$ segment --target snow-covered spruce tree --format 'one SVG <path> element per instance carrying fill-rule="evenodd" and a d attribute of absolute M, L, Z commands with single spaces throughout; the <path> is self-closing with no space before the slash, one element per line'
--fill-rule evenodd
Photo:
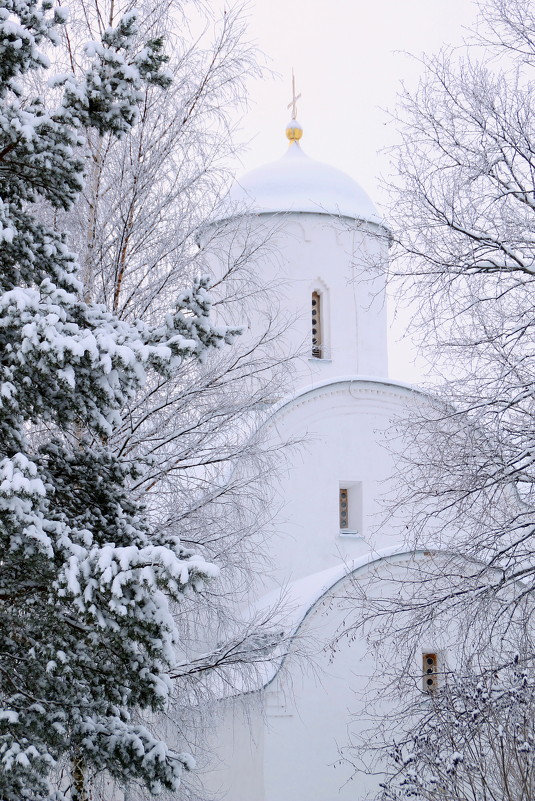
<path fill-rule="evenodd" d="M 28 72 L 48 67 L 40 48 L 57 40 L 57 27 L 65 21 L 63 11 L 45 0 L 0 0 L 0 229 L 2 268 L 0 278 L 0 536 L 2 556 L 0 566 L 0 797 L 6 801 L 51 798 L 50 775 L 62 759 L 73 760 L 72 780 L 55 797 L 84 798 L 83 771 L 104 770 L 121 781 L 138 780 L 152 792 L 176 788 L 188 757 L 173 751 L 130 717 L 135 709 L 164 709 L 169 693 L 168 665 L 174 659 L 177 631 L 168 604 L 200 586 L 216 570 L 167 532 L 150 530 L 128 487 L 136 475 L 136 463 L 121 461 L 106 445 L 121 422 L 121 412 L 151 372 L 168 376 L 188 358 L 201 358 L 206 350 L 232 340 L 233 332 L 211 326 L 206 281 L 200 280 L 157 325 L 122 321 L 99 305 L 84 301 L 76 263 L 62 236 L 33 218 L 32 204 L 44 200 L 56 208 L 70 208 L 83 184 L 83 129 L 125 135 L 135 121 L 143 81 L 167 85 L 160 40 L 134 51 L 135 14 L 126 15 L 93 46 L 89 68 L 82 78 L 65 77 L 63 98 L 56 110 L 48 110 L 38 98 L 24 97 L 22 85 Z"/>

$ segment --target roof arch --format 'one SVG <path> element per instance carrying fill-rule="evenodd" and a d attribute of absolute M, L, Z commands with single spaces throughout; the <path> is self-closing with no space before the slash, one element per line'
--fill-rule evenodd
<path fill-rule="evenodd" d="M 394 558 L 413 557 L 429 553 L 422 549 L 408 550 L 405 545 L 398 545 L 383 549 L 369 552 L 347 563 L 343 562 L 325 570 L 317 572 L 291 582 L 283 588 L 283 600 L 289 611 L 285 621 L 284 639 L 279 648 L 279 653 L 274 653 L 273 658 L 264 663 L 264 670 L 260 672 L 258 685 L 255 689 L 248 688 L 245 693 L 257 692 L 266 688 L 275 680 L 290 653 L 291 645 L 297 636 L 301 627 L 329 592 L 338 584 L 360 572 L 375 565 L 386 562 Z M 253 611 L 260 615 L 263 610 L 269 609 L 276 605 L 281 596 L 281 589 L 275 589 L 258 600 Z"/>

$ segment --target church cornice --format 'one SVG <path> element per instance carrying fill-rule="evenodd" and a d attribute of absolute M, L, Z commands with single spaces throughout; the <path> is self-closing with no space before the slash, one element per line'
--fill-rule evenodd
<path fill-rule="evenodd" d="M 325 380 L 311 386 L 301 388 L 291 395 L 282 399 L 272 408 L 270 417 L 280 417 L 300 406 L 307 404 L 319 396 L 349 394 L 354 398 L 359 397 L 363 399 L 372 397 L 375 401 L 379 396 L 386 400 L 404 401 L 411 397 L 415 397 L 423 399 L 429 396 L 425 392 L 407 383 L 395 381 L 394 379 L 366 376 L 344 376 Z"/>

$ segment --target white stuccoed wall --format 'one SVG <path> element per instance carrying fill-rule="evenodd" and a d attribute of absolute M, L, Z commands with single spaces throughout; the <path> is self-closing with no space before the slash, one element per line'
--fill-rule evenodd
<path fill-rule="evenodd" d="M 302 354 L 290 391 L 338 377 L 359 375 L 387 377 L 387 329 L 384 270 L 388 256 L 387 233 L 380 226 L 325 214 L 289 212 L 275 215 L 264 214 L 244 219 L 238 218 L 226 222 L 231 253 L 237 256 L 243 248 L 259 246 L 253 257 L 253 268 L 264 285 L 270 288 L 273 308 L 280 310 L 290 328 L 280 340 L 281 351 L 289 355 Z M 323 359 L 311 358 L 311 300 L 313 291 L 319 291 L 322 299 L 322 321 Z M 255 306 L 242 310 L 252 337 L 265 328 L 265 316 Z M 217 255 L 222 246 L 218 236 L 212 263 L 215 274 L 219 276 L 224 268 Z"/>
<path fill-rule="evenodd" d="M 376 797 L 381 775 L 359 771 L 358 754 L 347 747 L 371 742 L 379 714 L 385 732 L 395 733 L 409 695 L 421 684 L 421 650 L 431 650 L 446 654 L 454 654 L 455 630 L 430 631 L 413 655 L 403 688 L 398 685 L 400 653 L 393 647 L 384 671 L 379 670 L 365 637 L 360 632 L 353 638 L 341 639 L 334 650 L 321 646 L 333 641 L 348 622 L 358 621 L 358 605 L 350 603 L 356 592 L 354 584 L 380 597 L 399 594 L 401 582 L 410 587 L 411 575 L 429 555 L 419 554 L 379 555 L 334 584 L 311 603 L 305 614 L 300 610 L 296 644 L 303 643 L 314 652 L 309 663 L 292 654 L 262 690 L 239 699 L 228 699 L 220 704 L 216 736 L 209 746 L 218 749 L 220 769 L 207 777 L 207 799 L 225 799 L 229 801 L 367 801 Z M 375 753 L 374 771 L 380 771 L 382 757 Z M 391 637 L 399 637 L 394 629 Z"/>
<path fill-rule="evenodd" d="M 302 438 L 302 443 L 294 452 L 289 466 L 283 470 L 279 480 L 279 494 L 281 505 L 279 532 L 270 543 L 270 554 L 274 563 L 273 575 L 276 582 L 291 581 L 353 559 L 368 552 L 390 547 L 403 540 L 403 532 L 391 524 L 387 527 L 380 525 L 385 512 L 382 502 L 390 487 L 393 467 L 390 449 L 396 445 L 391 429 L 393 420 L 406 414 L 415 397 L 414 390 L 384 381 L 355 378 L 330 382 L 303 392 L 280 408 L 273 422 L 272 436 L 284 442 Z M 341 531 L 339 524 L 339 488 L 350 487 L 350 534 Z M 356 487 L 357 493 L 351 496 L 351 487 Z M 358 519 L 352 518 L 351 512 L 357 512 Z"/>

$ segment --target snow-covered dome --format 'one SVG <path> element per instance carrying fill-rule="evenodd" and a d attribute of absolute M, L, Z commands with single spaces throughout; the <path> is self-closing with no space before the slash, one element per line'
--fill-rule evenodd
<path fill-rule="evenodd" d="M 369 196 L 350 176 L 334 167 L 312 159 L 303 152 L 298 141 L 302 130 L 296 121 L 292 121 L 286 132 L 291 144 L 284 156 L 280 159 L 246 173 L 234 183 L 220 213 L 227 217 L 245 213 L 265 214 L 295 212 L 303 212 L 342 216 L 381 224 L 381 219 Z"/>

